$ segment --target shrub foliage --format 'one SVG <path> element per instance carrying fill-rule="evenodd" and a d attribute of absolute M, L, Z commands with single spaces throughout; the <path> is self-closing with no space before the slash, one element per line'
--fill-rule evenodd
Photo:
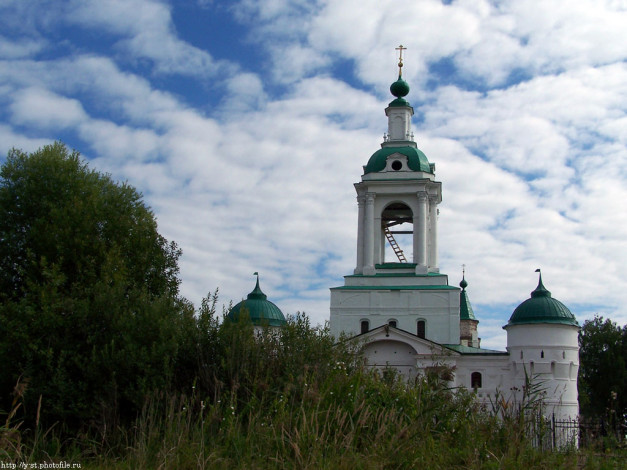
<path fill-rule="evenodd" d="M 70 152 L 62 143 L 55 143 L 30 154 L 12 149 L 0 170 L 0 365 L 0 409 L 7 409 L 12 401 L 11 392 L 17 381 L 27 385 L 23 406 L 28 419 L 34 420 L 40 396 L 43 404 L 40 419 L 49 426 L 58 421 L 70 429 L 82 428 L 108 420 L 114 424 L 119 416 L 141 406 L 145 396 L 150 390 L 167 388 L 173 376 L 178 347 L 178 324 L 193 319 L 193 311 L 178 295 L 178 259 L 181 251 L 158 233 L 155 218 L 135 189 L 128 185 L 113 182 L 109 176 L 90 170 L 77 152 Z"/>

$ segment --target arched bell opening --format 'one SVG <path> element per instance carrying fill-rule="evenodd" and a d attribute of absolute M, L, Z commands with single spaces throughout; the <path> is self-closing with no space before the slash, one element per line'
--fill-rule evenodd
<path fill-rule="evenodd" d="M 413 235 L 414 231 L 413 222 L 413 213 L 410 207 L 401 202 L 393 202 L 386 206 L 381 215 L 381 227 L 382 235 L 381 239 L 384 245 L 383 254 L 383 262 L 398 262 L 405 263 L 410 262 L 413 258 Z"/>

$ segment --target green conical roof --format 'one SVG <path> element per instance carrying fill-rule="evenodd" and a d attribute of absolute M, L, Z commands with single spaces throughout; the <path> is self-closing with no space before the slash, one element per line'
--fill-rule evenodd
<path fill-rule="evenodd" d="M 469 283 L 466 282 L 465 275 L 460 283 L 460 287 L 462 287 L 462 291 L 460 293 L 460 320 L 476 320 L 468 295 L 465 289 Z"/>
<path fill-rule="evenodd" d="M 285 318 L 282 312 L 275 304 L 268 300 L 266 294 L 263 293 L 259 285 L 259 277 L 257 277 L 256 285 L 253 291 L 247 295 L 247 299 L 240 302 L 233 307 L 226 317 L 233 321 L 238 321 L 242 310 L 246 311 L 252 323 L 257 326 L 282 326 L 286 324 Z"/>
<path fill-rule="evenodd" d="M 575 317 L 565 305 L 556 299 L 552 298 L 551 293 L 544 287 L 540 273 L 538 287 L 531 293 L 531 297 L 522 303 L 515 309 L 506 326 L 524 324 L 550 323 L 555 324 L 564 324 L 568 325 L 579 326 Z"/>

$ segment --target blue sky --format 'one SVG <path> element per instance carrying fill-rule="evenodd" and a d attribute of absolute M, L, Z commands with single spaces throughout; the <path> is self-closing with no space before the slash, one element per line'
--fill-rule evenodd
<path fill-rule="evenodd" d="M 415 108 L 414 131 L 418 145 L 436 165 L 436 178 L 443 183 L 443 201 L 440 207 L 440 266 L 455 286 L 460 280 L 463 263 L 484 347 L 504 348 L 504 326 L 516 305 L 526 299 L 538 283 L 534 270 L 541 266 L 546 287 L 575 313 L 581 323 L 596 312 L 627 323 L 625 276 L 627 241 L 627 4 L 621 1 L 349 0 L 236 0 L 232 1 L 80 0 L 59 1 L 0 0 L 0 160 L 12 146 L 31 151 L 58 138 L 82 153 L 92 167 L 136 186 L 156 213 L 161 233 L 184 249 L 181 262 L 182 294 L 198 305 L 203 296 L 218 287 L 224 302 L 241 300 L 254 286 L 253 272 L 260 271 L 262 288 L 286 314 L 305 310 L 316 323 L 329 318 L 329 288 L 340 285 L 355 266 L 357 206 L 353 187 L 370 155 L 377 150 L 388 125 L 383 111 L 390 99 L 389 84 L 396 79 L 396 46 L 406 45 L 404 76 L 412 88 L 407 98 Z"/>

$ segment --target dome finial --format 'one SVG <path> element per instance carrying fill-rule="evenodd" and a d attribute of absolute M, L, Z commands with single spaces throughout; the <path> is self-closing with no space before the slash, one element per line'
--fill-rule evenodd
<path fill-rule="evenodd" d="M 463 272 L 462 280 L 459 284 L 463 291 L 465 289 L 468 285 L 467 281 L 465 279 L 465 264 L 462 264 L 462 274 Z"/>
<path fill-rule="evenodd" d="M 395 49 L 399 51 L 399 60 L 398 64 L 399 70 L 399 80 L 402 76 L 403 58 L 402 54 L 404 49 L 405 50 L 408 49 L 401 44 L 400 46 Z"/>
<path fill-rule="evenodd" d="M 398 64 L 399 70 L 399 75 L 397 80 L 390 87 L 390 93 L 398 99 L 389 104 L 392 106 L 410 106 L 403 98 L 409 93 L 410 89 L 408 84 L 404 81 L 402 77 L 403 57 L 403 51 L 408 49 L 401 45 L 395 49 L 399 51 L 399 60 Z"/>
<path fill-rule="evenodd" d="M 249 294 L 247 298 L 250 299 L 267 299 L 267 297 L 260 288 L 259 281 L 259 276 L 258 272 L 254 272 L 256 273 L 252 274 L 257 276 L 256 285 L 253 291 Z"/>
<path fill-rule="evenodd" d="M 539 280 L 537 288 L 531 293 L 531 297 L 520 304 L 514 311 L 507 324 L 504 328 L 512 326 L 530 324 L 540 324 L 544 323 L 553 324 L 561 324 L 579 327 L 576 318 L 566 306 L 551 296 L 551 292 L 546 289 L 542 283 L 541 272 L 540 268 L 535 270 L 539 273 Z"/>
<path fill-rule="evenodd" d="M 230 309 L 227 318 L 234 322 L 239 321 L 241 312 L 245 312 L 247 316 L 255 327 L 260 326 L 279 327 L 285 325 L 286 321 L 284 316 L 280 309 L 273 303 L 268 300 L 266 295 L 261 290 L 259 284 L 259 273 L 254 271 L 254 275 L 257 276 L 256 285 L 253 291 L 248 294 L 246 300 L 243 300 Z"/>
<path fill-rule="evenodd" d="M 551 297 L 551 292 L 547 290 L 544 286 L 542 282 L 541 269 L 539 268 L 534 271 L 538 273 L 539 273 L 539 278 L 538 285 L 535 290 L 531 293 L 532 297 Z"/>

